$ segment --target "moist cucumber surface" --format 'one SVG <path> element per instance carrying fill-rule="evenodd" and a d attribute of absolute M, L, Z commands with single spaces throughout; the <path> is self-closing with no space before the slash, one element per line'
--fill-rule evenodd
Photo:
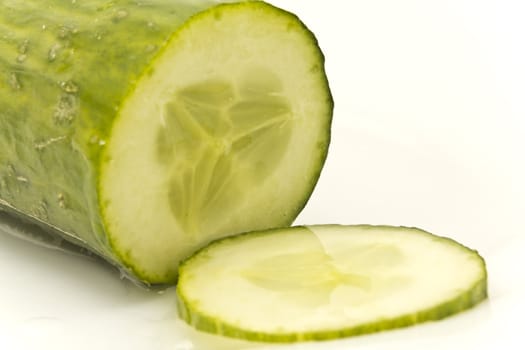
<path fill-rule="evenodd" d="M 65 237 L 90 248 L 146 284 L 174 283 L 179 261 L 212 240 L 236 233 L 291 224 L 310 196 L 325 160 L 329 142 L 332 102 L 323 66 L 324 60 L 313 34 L 294 15 L 260 1 L 225 4 L 202 0 L 184 1 L 151 0 L 145 1 L 7 1 L 0 4 L 0 156 L 0 205 L 5 209 L 17 212 L 61 231 Z"/>
<path fill-rule="evenodd" d="M 415 228 L 364 225 L 356 226 L 320 225 L 277 229 L 249 233 L 220 240 L 211 244 L 181 264 L 179 282 L 177 288 L 179 316 L 186 322 L 203 331 L 256 341 L 287 342 L 328 339 L 374 332 L 442 318 L 472 307 L 487 297 L 487 278 L 484 260 L 478 253 L 450 239 L 437 236 Z"/>

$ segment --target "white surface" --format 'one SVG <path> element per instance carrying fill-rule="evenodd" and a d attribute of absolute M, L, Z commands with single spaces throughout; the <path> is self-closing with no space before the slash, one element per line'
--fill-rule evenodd
<path fill-rule="evenodd" d="M 449 236 L 480 251 L 488 263 L 490 300 L 472 310 L 446 320 L 405 329 L 331 342 L 276 346 L 248 344 L 196 333 L 176 320 L 173 288 L 162 294 L 143 291 L 120 279 L 115 272 L 95 261 L 42 248 L 0 233 L 0 349 L 134 349 L 139 350 L 302 349 L 306 350 L 367 349 L 524 349 L 522 317 L 525 313 L 525 239 L 522 218 L 525 208 L 524 122 L 525 114 L 525 5 L 522 1 L 472 0 L 424 1 L 308 1 L 274 0 L 275 4 L 297 13 L 317 35 L 326 56 L 327 69 L 336 105 L 330 154 L 317 189 L 296 223 L 363 223 L 417 226 L 437 234 Z"/>

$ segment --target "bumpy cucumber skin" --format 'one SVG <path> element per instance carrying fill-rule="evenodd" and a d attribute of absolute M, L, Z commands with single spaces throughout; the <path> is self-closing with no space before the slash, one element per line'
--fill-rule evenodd
<path fill-rule="evenodd" d="M 184 282 L 184 272 L 185 265 L 190 264 L 193 257 L 200 253 L 231 240 L 249 238 L 255 235 L 264 235 L 273 233 L 274 229 L 256 232 L 250 232 L 216 241 L 198 251 L 195 255 L 187 259 L 180 264 L 179 273 L 180 279 L 177 288 L 177 311 L 180 318 L 197 329 L 205 332 L 253 341 L 275 343 L 289 343 L 305 341 L 315 341 L 328 340 L 367 334 L 405 327 L 425 322 L 436 321 L 469 309 L 488 298 L 487 274 L 485 261 L 477 252 L 447 237 L 441 237 L 417 228 L 409 227 L 399 227 L 379 225 L 355 225 L 354 227 L 374 229 L 392 230 L 393 231 L 398 229 L 409 230 L 416 234 L 430 235 L 441 241 L 451 245 L 458 246 L 468 251 L 481 263 L 482 276 L 468 288 L 468 293 L 445 301 L 433 307 L 414 313 L 352 327 L 334 330 L 329 329 L 303 333 L 273 333 L 257 332 L 243 328 L 239 326 L 222 322 L 211 316 L 205 314 L 192 305 L 184 294 L 181 286 Z M 289 228 L 289 230 L 302 229 L 303 225 Z M 324 225 L 328 226 L 340 226 L 338 225 Z"/>
<path fill-rule="evenodd" d="M 102 152 L 108 139 L 120 106 L 141 75 L 175 30 L 190 16 L 211 6 L 213 1 L 205 0 L 184 1 L 176 4 L 167 0 L 150 0 L 142 2 L 127 0 L 106 1 L 4 0 L 0 5 L 0 208 L 18 213 L 63 232 L 65 238 L 85 245 L 121 267 L 110 246 L 101 216 L 101 208 L 98 202 L 97 185 Z"/>

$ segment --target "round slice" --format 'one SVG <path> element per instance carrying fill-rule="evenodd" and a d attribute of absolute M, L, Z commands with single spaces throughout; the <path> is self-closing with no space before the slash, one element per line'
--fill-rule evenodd
<path fill-rule="evenodd" d="M 141 278 L 151 283 L 175 282 L 179 261 L 213 240 L 236 233 L 290 225 L 307 201 L 317 181 L 327 153 L 330 135 L 332 101 L 324 71 L 322 54 L 313 35 L 294 15 L 264 3 L 250 1 L 213 7 L 189 19 L 168 42 L 126 100 L 113 127 L 112 137 L 105 150 L 100 183 L 100 202 L 111 245 L 120 258 Z"/>
<path fill-rule="evenodd" d="M 450 239 L 436 236 L 415 228 L 380 226 L 354 226 L 322 225 L 278 229 L 249 233 L 215 242 L 182 263 L 179 271 L 178 298 L 178 310 L 180 317 L 195 328 L 208 332 L 256 341 L 287 342 L 328 339 L 374 332 L 442 318 L 472 307 L 487 297 L 487 278 L 484 260 L 478 253 Z"/>

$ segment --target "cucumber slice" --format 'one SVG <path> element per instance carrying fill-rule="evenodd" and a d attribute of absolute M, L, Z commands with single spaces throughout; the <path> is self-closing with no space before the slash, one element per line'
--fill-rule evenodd
<path fill-rule="evenodd" d="M 0 79 L 9 84 L 0 84 L 0 206 L 32 218 L 63 233 L 66 238 L 87 246 L 146 284 L 175 283 L 179 261 L 214 239 L 241 232 L 290 225 L 307 201 L 318 179 L 329 145 L 332 102 L 323 66 L 323 56 L 312 33 L 293 14 L 258 1 L 222 4 L 207 0 L 174 0 L 62 2 L 46 0 L 9 1 L 0 3 Z"/>
<path fill-rule="evenodd" d="M 487 278 L 484 260 L 478 253 L 450 239 L 436 236 L 415 228 L 380 226 L 354 226 L 320 225 L 278 229 L 249 233 L 214 242 L 181 264 L 177 289 L 179 316 L 191 325 L 206 332 L 257 341 L 287 342 L 328 339 L 374 332 L 442 318 L 472 307 L 487 297 Z"/>

